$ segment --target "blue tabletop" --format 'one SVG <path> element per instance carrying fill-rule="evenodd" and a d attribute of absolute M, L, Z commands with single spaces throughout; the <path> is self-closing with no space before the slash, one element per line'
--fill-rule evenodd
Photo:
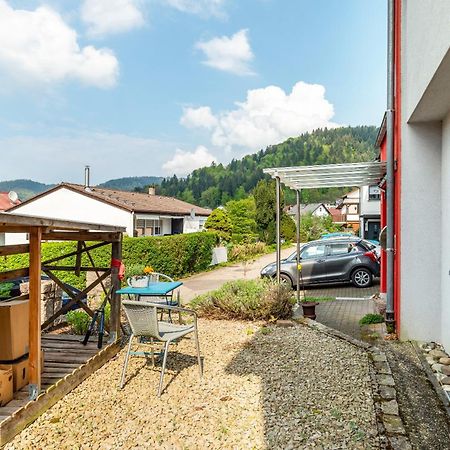
<path fill-rule="evenodd" d="M 115 292 L 121 294 L 139 295 L 146 296 L 151 296 L 166 295 L 183 284 L 182 282 L 159 282 L 149 283 L 148 287 L 144 288 L 140 288 L 126 287 Z"/>

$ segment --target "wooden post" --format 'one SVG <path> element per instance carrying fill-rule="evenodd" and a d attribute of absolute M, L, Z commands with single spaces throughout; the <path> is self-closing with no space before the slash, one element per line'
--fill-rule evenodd
<path fill-rule="evenodd" d="M 120 281 L 118 277 L 119 267 L 112 267 L 111 274 L 111 285 L 112 289 L 111 296 L 111 303 L 110 326 L 110 335 L 109 342 L 111 343 L 117 341 L 119 337 L 120 333 L 121 300 L 120 294 L 116 294 L 116 292 L 120 287 Z M 120 240 L 112 243 L 112 259 L 121 260 L 122 258 L 122 240 Z"/>
<path fill-rule="evenodd" d="M 31 400 L 35 400 L 39 394 L 41 385 L 41 366 L 40 362 L 41 340 L 41 243 L 42 231 L 40 227 L 32 227 L 30 234 L 30 251 L 29 274 L 29 396 Z"/>

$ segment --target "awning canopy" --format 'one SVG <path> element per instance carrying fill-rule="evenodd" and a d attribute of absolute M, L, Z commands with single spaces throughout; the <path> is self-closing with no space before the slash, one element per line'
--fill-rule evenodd
<path fill-rule="evenodd" d="M 299 190 L 317 188 L 340 187 L 356 187 L 379 184 L 386 171 L 386 163 L 375 161 L 373 162 L 349 163 L 341 164 L 302 166 L 272 168 L 264 169 L 263 172 L 268 174 L 275 178 L 279 177 L 280 181 L 288 187 L 295 190 Z"/>

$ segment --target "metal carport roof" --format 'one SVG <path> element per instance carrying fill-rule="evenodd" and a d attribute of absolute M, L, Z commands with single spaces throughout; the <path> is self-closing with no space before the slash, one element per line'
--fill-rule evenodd
<path fill-rule="evenodd" d="M 324 165 L 303 166 L 272 168 L 263 169 L 263 172 L 269 174 L 274 178 L 278 177 L 283 184 L 294 190 L 305 189 L 335 187 L 358 187 L 368 185 L 378 184 L 386 172 L 386 166 L 384 162 L 368 162 Z"/>

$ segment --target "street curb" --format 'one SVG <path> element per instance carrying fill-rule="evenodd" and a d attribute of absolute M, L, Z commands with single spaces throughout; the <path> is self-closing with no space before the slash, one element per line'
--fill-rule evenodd
<path fill-rule="evenodd" d="M 298 323 L 325 334 L 344 341 L 366 352 L 369 363 L 369 372 L 371 380 L 373 398 L 378 430 L 380 439 L 380 448 L 387 450 L 411 450 L 412 447 L 407 436 L 403 421 L 400 415 L 394 378 L 385 353 L 378 348 L 339 331 L 307 318 L 297 318 L 293 320 Z"/>

